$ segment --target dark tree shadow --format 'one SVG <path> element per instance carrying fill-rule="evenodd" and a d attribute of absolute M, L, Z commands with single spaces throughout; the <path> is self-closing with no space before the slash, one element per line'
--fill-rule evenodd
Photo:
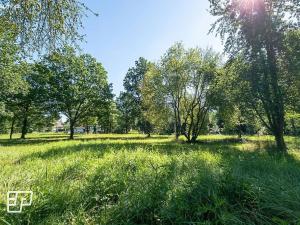
<path fill-rule="evenodd" d="M 73 140 L 70 140 L 68 135 L 61 135 L 59 136 L 49 136 L 35 137 L 31 137 L 24 139 L 0 139 L 0 146 L 4 146 L 25 145 L 31 145 L 44 144 L 53 142 L 66 141 L 86 141 L 107 140 L 159 140 L 166 139 L 169 138 L 164 136 L 146 137 L 148 136 L 142 137 L 124 137 L 120 136 L 112 137 L 104 137 L 98 136 L 100 137 L 77 136 L 75 135 Z"/>

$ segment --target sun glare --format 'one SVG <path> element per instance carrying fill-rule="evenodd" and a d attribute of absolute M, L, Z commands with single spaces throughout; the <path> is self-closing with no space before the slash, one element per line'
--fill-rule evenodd
<path fill-rule="evenodd" d="M 251 14 L 256 14 L 261 5 L 262 5 L 263 1 L 264 0 L 239 0 L 239 9 L 244 12 L 253 13 Z"/>

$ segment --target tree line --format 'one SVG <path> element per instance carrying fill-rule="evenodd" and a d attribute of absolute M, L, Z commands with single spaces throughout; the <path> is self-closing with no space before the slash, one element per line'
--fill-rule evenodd
<path fill-rule="evenodd" d="M 284 134 L 299 135 L 300 113 L 300 43 L 299 19 L 300 2 L 291 0 L 286 1 L 256 0 L 210 0 L 210 14 L 218 18 L 210 31 L 220 36 L 224 43 L 224 54 L 219 54 L 210 49 L 191 48 L 187 50 L 182 43 L 176 43 L 168 49 L 158 62 L 151 62 L 141 57 L 135 62 L 135 66 L 129 69 L 123 81 L 124 90 L 116 98 L 112 93 L 112 85 L 108 83 L 106 69 L 89 54 L 80 54 L 71 44 L 82 38 L 78 31 L 81 25 L 81 19 L 89 9 L 79 1 L 68 1 L 54 6 L 52 1 L 1 1 L 0 26 L 0 124 L 1 132 L 20 132 L 23 139 L 30 130 L 41 130 L 52 125 L 63 113 L 67 118 L 70 129 L 70 138 L 74 138 L 74 127 L 81 124 L 100 125 L 103 132 L 111 132 L 126 133 L 133 129 L 144 133 L 149 136 L 153 133 L 174 134 L 177 140 L 182 134 L 188 142 L 196 142 L 199 135 L 203 133 L 235 133 L 241 138 L 242 134 L 266 133 L 274 135 L 278 151 L 286 152 L 286 145 L 284 139 Z M 37 54 L 36 61 L 27 57 L 33 53 Z"/>
<path fill-rule="evenodd" d="M 177 43 L 170 47 L 157 63 L 149 62 L 143 58 L 138 59 L 135 67 L 129 70 L 124 80 L 125 92 L 121 93 L 118 99 L 120 110 L 124 118 L 124 130 L 137 129 L 150 135 L 151 132 L 160 133 L 175 133 L 176 140 L 182 134 L 188 142 L 196 142 L 199 135 L 205 133 L 219 133 L 236 134 L 241 138 L 242 134 L 255 134 L 259 133 L 274 135 L 277 142 L 278 149 L 285 151 L 284 134 L 293 135 L 300 135 L 299 72 L 299 46 L 295 46 L 295 43 L 300 43 L 300 31 L 288 32 L 283 44 L 286 52 L 277 60 L 286 61 L 285 65 L 279 65 L 280 73 L 280 79 L 277 84 L 281 92 L 280 98 L 283 98 L 284 111 L 282 116 L 276 117 L 270 113 L 280 113 L 274 110 L 275 105 L 269 104 L 263 105 L 260 98 L 268 97 L 270 101 L 276 101 L 276 95 L 269 93 L 270 89 L 267 85 L 271 85 L 270 80 L 265 80 L 264 76 L 266 63 L 264 60 L 258 60 L 255 66 L 259 66 L 260 71 L 253 70 L 251 63 L 240 54 L 224 62 L 224 57 L 210 49 L 204 49 L 196 48 L 186 49 L 182 43 Z M 278 128 L 278 123 L 283 123 L 282 127 Z"/>

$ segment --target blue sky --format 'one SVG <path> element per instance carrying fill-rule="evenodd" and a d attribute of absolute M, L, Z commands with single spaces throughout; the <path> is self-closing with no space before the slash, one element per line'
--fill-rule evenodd
<path fill-rule="evenodd" d="M 85 4 L 94 11 L 100 14 L 98 17 L 91 15 L 84 20 L 84 33 L 86 34 L 85 43 L 82 43 L 82 48 L 84 52 L 92 54 L 95 57 L 103 64 L 108 73 L 109 82 L 113 83 L 114 93 L 118 95 L 123 88 L 122 85 L 123 79 L 129 67 L 134 66 L 134 61 L 142 56 L 151 61 L 158 61 L 165 51 L 173 44 L 178 41 L 182 41 L 186 47 L 193 47 L 198 46 L 203 48 L 210 47 L 219 52 L 223 50 L 220 39 L 212 35 L 207 35 L 211 25 L 215 19 L 208 12 L 209 5 L 208 0 L 99 0 L 84 0 Z"/>

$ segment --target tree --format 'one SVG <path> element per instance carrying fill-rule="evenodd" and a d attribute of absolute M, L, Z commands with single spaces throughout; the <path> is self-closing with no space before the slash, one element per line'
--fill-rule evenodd
<path fill-rule="evenodd" d="M 1 107 L 0 120 L 2 121 L 1 126 L 1 130 L 5 130 L 4 125 L 10 121 L 8 120 L 13 120 L 12 117 L 13 117 L 11 112 L 8 112 L 7 108 L 5 104 L 7 97 L 19 93 L 24 92 L 24 87 L 22 77 L 20 71 L 20 66 L 17 65 L 19 58 L 17 53 L 19 48 L 15 44 L 15 35 L 10 30 L 6 31 L 6 27 L 9 25 L 3 23 L 0 17 L 0 103 Z"/>
<path fill-rule="evenodd" d="M 163 82 L 165 86 L 165 90 L 167 90 L 167 100 L 173 110 L 174 122 L 175 122 L 174 127 L 176 140 L 178 140 L 182 130 L 182 117 L 181 113 L 182 103 L 184 92 L 187 85 L 188 79 L 185 72 L 185 51 L 184 47 L 182 43 L 176 43 L 171 47 L 167 50 L 166 54 L 162 57 L 161 64 L 161 73 L 163 77 Z"/>
<path fill-rule="evenodd" d="M 213 101 L 214 109 L 216 110 L 218 119 L 223 121 L 224 128 L 223 126 L 225 132 L 233 132 L 238 134 L 238 138 L 241 138 L 243 133 L 250 132 L 249 127 L 253 131 L 257 124 L 254 113 L 253 109 L 249 108 L 250 103 L 248 102 L 251 96 L 249 96 L 250 88 L 249 83 L 244 80 L 243 76 L 246 72 L 248 68 L 247 63 L 240 57 L 236 58 L 228 61 L 219 72 L 215 79 L 214 85 L 212 88 L 214 93 L 213 97 Z"/>
<path fill-rule="evenodd" d="M 49 91 L 50 95 L 49 102 L 53 107 L 58 109 L 59 112 L 64 114 L 68 118 L 70 125 L 70 139 L 74 139 L 74 128 L 77 123 L 90 115 L 94 115 L 95 110 L 111 98 L 111 89 L 107 82 L 107 74 L 102 65 L 91 56 L 87 54 L 77 56 L 75 52 L 72 48 L 67 47 L 46 57 L 42 62 L 46 71 L 49 75 Z"/>
<path fill-rule="evenodd" d="M 137 128 L 141 131 L 150 135 L 151 127 L 149 123 L 143 115 L 143 112 L 147 111 L 144 104 L 142 103 L 141 88 L 142 83 L 150 64 L 146 59 L 140 57 L 135 63 L 135 67 L 130 68 L 127 73 L 124 79 L 123 84 L 125 90 L 127 101 L 130 101 L 130 105 L 127 106 L 130 107 L 129 116 L 135 119 L 130 121 L 133 123 L 129 125 L 132 127 Z"/>
<path fill-rule="evenodd" d="M 143 108 L 148 110 L 143 111 L 143 115 L 149 123 L 149 126 L 151 126 L 151 129 L 157 132 L 161 132 L 165 130 L 168 126 L 170 122 L 170 115 L 172 111 L 168 104 L 166 100 L 166 91 L 163 82 L 163 78 L 160 70 L 159 65 L 154 64 L 150 64 L 147 72 L 144 77 L 141 88 L 142 100 Z"/>
<path fill-rule="evenodd" d="M 293 111 L 300 113 L 300 56 L 300 29 L 289 32 L 285 35 L 284 44 L 283 48 L 284 54 L 282 54 L 280 58 L 281 64 L 281 71 L 286 77 L 287 83 L 286 81 L 287 101 L 287 106 L 288 110 Z"/>
<path fill-rule="evenodd" d="M 105 133 L 111 133 L 115 131 L 117 127 L 118 123 L 117 125 L 118 112 L 116 102 L 112 100 L 105 105 L 105 106 L 100 108 L 97 114 L 98 121 L 98 125 L 100 126 L 102 131 Z"/>
<path fill-rule="evenodd" d="M 11 112 L 8 111 L 4 103 L 5 102 L 0 102 L 0 133 L 7 133 L 7 132 L 9 129 L 10 123 L 10 119 L 11 121 L 12 116 Z"/>
<path fill-rule="evenodd" d="M 218 69 L 219 59 L 219 55 L 210 50 L 204 51 L 197 48 L 186 50 L 182 43 L 177 43 L 171 47 L 163 57 L 159 65 L 153 65 L 146 75 L 143 86 L 143 90 L 144 100 L 148 107 L 149 111 L 146 115 L 153 123 L 155 120 L 159 121 L 159 116 L 164 115 L 171 108 L 173 112 L 175 127 L 175 134 L 176 140 L 182 134 L 185 136 L 188 142 L 196 142 L 200 133 L 205 127 L 208 117 L 208 113 L 211 108 L 211 94 L 213 94 L 211 88 Z"/>
<path fill-rule="evenodd" d="M 175 43 L 167 52 L 162 59 L 161 66 L 161 71 L 163 78 L 164 89 L 167 94 L 166 98 L 173 110 L 175 125 L 175 132 L 176 140 L 182 134 L 186 137 L 189 142 L 195 142 L 206 123 L 207 119 L 207 115 L 210 109 L 210 100 L 211 91 L 210 87 L 212 84 L 217 71 L 217 67 L 219 62 L 219 56 L 211 50 L 203 51 L 197 48 L 193 49 L 185 50 L 182 43 Z"/>
<path fill-rule="evenodd" d="M 284 42 L 284 53 L 281 57 L 281 71 L 286 77 L 287 82 L 286 83 L 287 100 L 286 103 L 287 104 L 286 109 L 286 124 L 287 126 L 286 131 L 290 134 L 296 135 L 300 133 L 299 131 L 300 127 L 300 29 L 289 32 L 286 34 Z"/>
<path fill-rule="evenodd" d="M 79 30 L 82 26 L 82 18 L 85 14 L 87 10 L 91 11 L 81 1 L 75 0 L 56 1 L 46 0 L 33 0 L 29 1 L 17 0 L 0 0 L 0 23 L 5 24 L 4 29 L 14 32 L 17 38 L 16 41 L 18 45 L 24 53 L 29 51 L 40 52 L 43 50 L 49 51 L 67 44 L 71 44 L 76 43 L 77 40 L 81 40 L 82 36 L 80 35 Z"/>
<path fill-rule="evenodd" d="M 23 82 L 23 86 L 24 90 L 20 92 L 10 92 L 6 94 L 5 98 L 5 102 L 7 110 L 11 113 L 11 119 L 10 138 L 11 138 L 14 130 L 14 126 L 16 121 L 20 121 L 21 127 L 21 138 L 25 140 L 25 137 L 28 132 L 30 126 L 38 121 L 43 119 L 47 113 L 47 108 L 45 104 L 46 99 L 46 95 L 44 87 L 47 81 L 44 76 L 40 76 L 37 64 L 29 64 L 23 63 L 17 67 L 22 78 Z"/>
<path fill-rule="evenodd" d="M 284 115 L 285 111 L 284 94 L 284 90 L 281 84 L 281 76 L 279 66 L 279 57 L 283 52 L 282 48 L 283 44 L 284 36 L 288 31 L 299 28 L 299 17 L 297 18 L 300 6 L 299 2 L 291 0 L 280 0 L 276 1 L 266 0 L 210 0 L 210 11 L 212 15 L 220 17 L 212 27 L 212 30 L 216 30 L 223 40 L 225 38 L 225 51 L 229 53 L 231 58 L 242 56 L 250 66 L 245 79 L 250 83 L 253 108 L 262 122 L 274 135 L 279 152 L 286 152 L 286 147 L 283 136 L 284 130 Z"/>
<path fill-rule="evenodd" d="M 117 108 L 120 113 L 120 115 L 118 123 L 119 128 L 117 129 L 122 133 L 128 133 L 132 127 L 133 123 L 134 125 L 135 118 L 131 116 L 134 115 L 132 106 L 134 104 L 132 96 L 129 93 L 125 92 L 121 92 L 119 96 L 116 100 Z"/>
<path fill-rule="evenodd" d="M 117 127 L 118 124 L 117 123 L 118 113 L 117 106 L 115 101 L 111 100 L 103 107 L 101 107 L 97 113 L 98 115 L 98 125 L 100 126 L 104 133 L 111 133 L 115 131 Z"/>
<path fill-rule="evenodd" d="M 198 137 L 205 126 L 208 118 L 208 114 L 212 107 L 212 98 L 214 93 L 212 89 L 218 69 L 220 59 L 218 54 L 215 53 L 210 49 L 206 51 L 202 51 L 196 48 L 188 50 L 186 54 L 186 75 L 188 78 L 188 83 L 184 89 L 183 96 L 183 118 L 182 131 L 185 136 L 189 142 L 196 142 Z"/>
<path fill-rule="evenodd" d="M 22 71 L 22 67 L 20 65 L 20 58 L 18 55 L 19 48 L 15 43 L 16 37 L 14 33 L 9 28 L 11 24 L 3 22 L 0 16 L 0 102 L 6 99 L 7 95 L 23 92 L 26 85 L 23 84 L 24 80 L 22 78 L 22 74 L 20 70 Z"/>

